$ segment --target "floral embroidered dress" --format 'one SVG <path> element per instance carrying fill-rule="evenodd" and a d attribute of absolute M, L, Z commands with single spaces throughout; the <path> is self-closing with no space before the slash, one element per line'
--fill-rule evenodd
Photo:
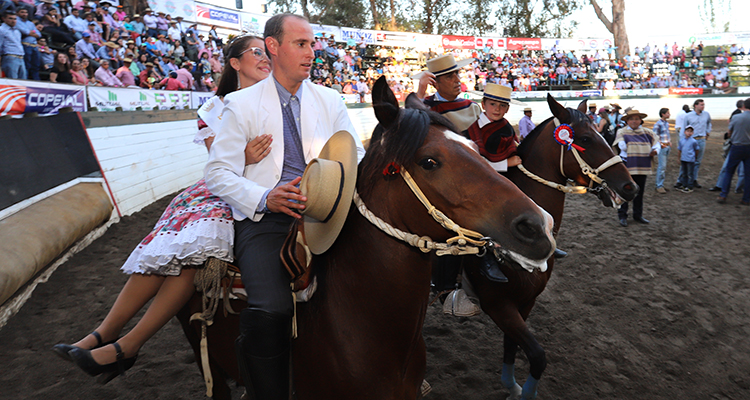
<path fill-rule="evenodd" d="M 219 198 L 210 193 L 203 178 L 174 198 L 162 215 L 151 232 L 143 240 L 131 254 L 121 269 L 128 274 L 137 273 L 175 276 L 180 274 L 183 267 L 202 265 L 210 256 L 228 262 L 233 261 L 234 230 L 231 207 Z M 216 126 L 216 118 L 220 113 L 223 103 L 218 97 L 212 97 L 199 111 L 199 131 L 193 141 L 201 145 L 205 139 L 216 135 L 210 126 Z"/>

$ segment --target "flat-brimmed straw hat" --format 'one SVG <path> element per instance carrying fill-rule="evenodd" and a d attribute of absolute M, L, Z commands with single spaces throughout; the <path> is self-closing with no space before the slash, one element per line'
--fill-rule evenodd
<path fill-rule="evenodd" d="M 526 104 L 511 98 L 511 94 L 512 90 L 510 87 L 493 83 L 487 83 L 483 95 L 483 97 L 493 100 L 511 104 L 525 106 Z"/>
<path fill-rule="evenodd" d="M 304 217 L 304 236 L 311 253 L 318 255 L 324 253 L 333 245 L 341 230 L 348 214 L 352 201 L 356 183 L 357 173 L 357 147 L 352 135 L 346 131 L 338 131 L 325 144 L 318 157 L 312 160 L 305 169 L 300 185 L 301 194 L 307 197 L 306 206 L 301 212 Z"/>
<path fill-rule="evenodd" d="M 639 112 L 637 109 L 630 109 L 626 114 L 621 117 L 622 120 L 625 121 L 634 116 L 639 116 L 642 120 L 647 117 L 647 114 Z"/>
<path fill-rule="evenodd" d="M 465 66 L 469 65 L 474 60 L 470 58 L 456 61 L 452 54 L 447 54 L 428 60 L 427 63 L 427 70 L 435 75 L 436 77 L 456 71 Z M 424 75 L 424 71 L 423 71 L 412 76 L 412 79 L 419 79 Z"/>

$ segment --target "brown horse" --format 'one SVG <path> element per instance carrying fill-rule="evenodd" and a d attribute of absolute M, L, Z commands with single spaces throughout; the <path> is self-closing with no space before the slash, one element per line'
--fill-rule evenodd
<path fill-rule="evenodd" d="M 540 206 L 553 216 L 555 223 L 555 235 L 559 230 L 564 208 L 565 193 L 589 192 L 597 195 L 605 206 L 614 207 L 623 200 L 632 200 L 638 190 L 627 169 L 603 138 L 595 131 L 592 122 L 584 113 L 586 109 L 586 100 L 582 101 L 577 109 L 565 108 L 548 95 L 547 101 L 554 117 L 543 122 L 526 137 L 518 148 L 518 154 L 523 161 L 521 168 L 510 168 L 505 175 Z M 479 273 L 479 265 L 473 258 L 464 257 L 463 266 L 471 288 L 480 300 L 482 310 L 489 315 L 505 334 L 503 366 L 501 380 L 511 394 L 510 399 L 523 399 L 530 400 L 536 397 L 538 383 L 546 366 L 545 352 L 528 328 L 525 322 L 535 303 L 536 298 L 544 290 L 553 270 L 555 258 L 548 258 L 546 271 L 538 270 L 532 272 L 516 267 L 512 261 L 503 263 L 500 268 L 508 278 L 508 283 L 493 283 Z M 530 373 L 522 389 L 515 381 L 514 372 L 515 357 L 519 346 L 525 353 L 530 365 Z M 555 138 L 555 129 L 562 124 L 570 126 L 573 133 L 573 144 L 561 145 Z M 566 185 L 571 180 L 577 187 Z"/>
<path fill-rule="evenodd" d="M 293 373 L 297 399 L 417 399 L 424 376 L 426 359 L 422 328 L 429 299 L 431 274 L 429 249 L 435 247 L 448 251 L 462 249 L 467 253 L 493 251 L 497 245 L 516 263 L 542 265 L 556 247 L 551 231 L 552 219 L 509 181 L 496 173 L 474 149 L 469 141 L 451 131 L 452 124 L 438 114 L 423 110 L 401 109 L 383 77 L 373 88 L 374 107 L 379 124 L 374 133 L 367 154 L 360 164 L 356 189 L 361 202 L 351 209 L 343 229 L 334 245 L 323 255 L 314 257 L 311 268 L 317 280 L 318 289 L 311 301 L 297 305 L 298 338 L 293 343 Z M 236 318 L 217 316 L 208 334 L 211 371 L 217 379 L 215 397 L 228 393 L 228 389 L 220 387 L 226 374 L 238 381 L 235 357 L 231 345 L 238 333 Z M 195 324 L 191 327 L 185 318 L 194 309 L 183 311 L 180 317 L 195 351 L 199 354 Z M 440 244 L 454 243 L 455 232 L 459 233 L 461 245 L 445 247 Z M 391 228 L 415 235 L 406 238 Z M 462 233 L 482 233 L 468 238 Z M 387 236 L 385 231 L 402 239 Z"/>

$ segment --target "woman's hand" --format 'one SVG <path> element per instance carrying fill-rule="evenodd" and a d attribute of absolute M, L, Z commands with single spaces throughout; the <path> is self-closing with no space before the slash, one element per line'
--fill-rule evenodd
<path fill-rule="evenodd" d="M 249 165 L 257 163 L 264 159 L 269 154 L 271 149 L 270 146 L 273 140 L 270 134 L 265 134 L 256 137 L 248 143 L 245 149 L 245 165 Z"/>

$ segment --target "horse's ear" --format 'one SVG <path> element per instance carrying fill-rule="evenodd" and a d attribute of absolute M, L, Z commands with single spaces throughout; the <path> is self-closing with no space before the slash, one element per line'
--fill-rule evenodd
<path fill-rule="evenodd" d="M 548 93 L 547 97 L 547 101 L 551 111 L 554 116 L 562 123 L 570 123 L 570 115 L 567 109 L 559 103 Z"/>
<path fill-rule="evenodd" d="M 577 110 L 585 114 L 587 110 L 587 98 L 584 98 L 584 100 L 580 102 L 577 108 Z"/>
<path fill-rule="evenodd" d="M 426 106 L 422 100 L 419 99 L 415 93 L 410 93 L 407 97 L 405 101 L 405 108 L 426 110 L 425 111 L 429 110 L 429 107 Z"/>
<path fill-rule="evenodd" d="M 389 127 L 398 120 L 399 107 L 397 99 L 389 87 L 386 80 L 385 76 L 381 76 L 375 83 L 372 90 L 373 107 L 375 112 L 376 118 L 383 127 Z"/>

